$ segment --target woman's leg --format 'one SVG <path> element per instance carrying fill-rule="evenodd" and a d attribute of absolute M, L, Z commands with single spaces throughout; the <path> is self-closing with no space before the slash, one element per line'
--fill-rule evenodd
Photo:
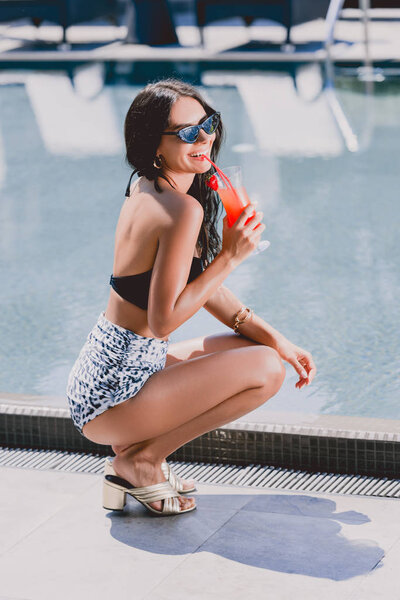
<path fill-rule="evenodd" d="M 168 350 L 166 362 L 166 367 L 184 360 L 188 360 L 209 354 L 219 351 L 255 346 L 262 345 L 243 336 L 234 333 L 226 332 L 206 336 L 202 336 L 170 344 Z"/>
<path fill-rule="evenodd" d="M 116 472 L 130 481 L 134 478 L 137 470 L 137 462 L 147 461 L 152 464 L 160 464 L 165 459 L 160 457 L 167 456 L 189 441 L 205 433 L 234 420 L 259 406 L 275 394 L 280 388 L 284 379 L 283 372 L 270 380 L 269 384 L 259 388 L 250 389 L 233 396 L 184 424 L 162 435 L 131 446 L 116 455 L 113 462 Z M 181 503 L 184 507 L 193 506 L 192 498 L 185 498 L 186 504 Z M 189 480 L 186 487 L 192 487 L 193 481 Z M 161 509 L 161 505 L 153 505 L 157 509 Z"/>
<path fill-rule="evenodd" d="M 202 336 L 170 344 L 166 359 L 165 367 L 195 358 L 219 351 L 261 345 L 241 335 L 226 333 L 222 333 L 206 336 Z M 112 445 L 113 451 L 117 454 L 129 447 L 135 446 L 135 444 L 129 445 Z"/>
<path fill-rule="evenodd" d="M 85 425 L 83 429 L 84 435 L 96 443 L 122 446 L 144 441 L 167 432 L 190 420 L 238 393 L 253 388 L 259 388 L 269 383 L 271 375 L 282 372 L 282 362 L 276 351 L 269 347 L 261 345 L 250 346 L 217 351 L 173 364 L 153 374 L 135 396 L 109 409 Z"/>
<path fill-rule="evenodd" d="M 222 402 L 172 430 L 160 435 L 126 447 L 116 455 L 126 454 L 132 448 L 134 454 L 139 451 L 150 455 L 161 461 L 167 456 L 186 443 L 205 433 L 230 422 L 257 408 L 278 392 L 284 380 L 285 370 L 281 362 L 281 369 L 277 364 L 276 372 L 271 372 L 267 382 L 263 386 L 251 388 L 230 397 Z"/>
<path fill-rule="evenodd" d="M 92 421 L 83 429 L 86 436 L 96 442 L 110 444 L 114 446 L 132 446 L 115 457 L 117 473 L 129 480 L 134 485 L 148 485 L 164 480 L 160 467 L 162 459 L 184 443 L 204 432 L 254 409 L 277 391 L 283 380 L 284 368 L 278 355 L 273 349 L 260 345 L 253 345 L 209 354 L 174 364 L 153 375 L 135 397 L 110 409 Z M 216 414 L 209 410 L 222 404 Z M 195 417 L 210 412 L 197 422 Z"/>
<path fill-rule="evenodd" d="M 167 367 L 174 364 L 218 351 L 244 347 L 255 346 L 259 344 L 243 336 L 227 332 L 208 336 L 202 336 L 170 344 L 165 366 Z M 219 422 L 218 407 L 217 406 L 184 425 L 182 431 L 178 428 L 169 433 L 176 439 L 183 435 L 185 438 L 185 442 L 188 435 L 192 435 L 190 431 L 206 428 L 197 435 L 209 431 L 248 412 L 248 407 L 239 415 L 235 416 L 233 415 L 226 421 L 209 426 L 209 423 Z M 135 443 L 131 445 L 112 445 L 112 448 L 116 455 L 129 448 L 131 449 L 131 457 L 141 447 L 140 443 Z M 182 484 L 184 489 L 192 488 L 195 483 L 193 479 L 183 479 Z M 163 441 L 162 437 L 158 438 L 160 443 L 164 442 L 169 443 L 166 437 Z M 267 396 L 267 392 L 263 397 L 265 402 Z M 229 408 L 234 409 L 233 402 Z M 203 416 L 208 420 L 204 423 Z M 126 457 L 129 461 L 129 452 Z M 166 461 L 166 456 L 161 460 Z M 195 435 L 188 439 L 194 439 Z"/>
<path fill-rule="evenodd" d="M 202 336 L 170 344 L 166 359 L 165 368 L 174 364 L 218 351 L 261 345 L 259 343 L 251 340 L 241 335 L 226 332 L 228 333 L 223 333 L 206 336 Z M 136 443 L 131 445 L 112 445 L 112 450 L 117 454 L 130 447 L 136 446 Z M 189 480 L 185 487 L 193 487 L 193 481 Z"/>

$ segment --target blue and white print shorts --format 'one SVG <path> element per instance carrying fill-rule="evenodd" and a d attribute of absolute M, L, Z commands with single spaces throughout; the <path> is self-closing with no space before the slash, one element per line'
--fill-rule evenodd
<path fill-rule="evenodd" d="M 108 409 L 132 397 L 140 390 L 151 375 L 165 367 L 169 340 L 141 336 L 132 331 L 117 325 L 107 319 L 103 310 L 88 336 L 73 366 L 68 378 L 67 389 L 67 397 L 71 417 L 76 428 L 83 435 L 82 429 L 85 424 Z"/>

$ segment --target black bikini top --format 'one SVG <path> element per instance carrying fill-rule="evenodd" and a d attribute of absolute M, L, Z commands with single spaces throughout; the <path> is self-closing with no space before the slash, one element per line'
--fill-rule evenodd
<path fill-rule="evenodd" d="M 147 310 L 152 269 L 139 274 L 115 277 L 111 275 L 110 280 L 110 284 L 117 294 L 128 301 L 142 309 Z M 187 283 L 189 283 L 201 274 L 203 270 L 203 266 L 202 259 L 197 257 L 193 257 L 191 268 Z"/>

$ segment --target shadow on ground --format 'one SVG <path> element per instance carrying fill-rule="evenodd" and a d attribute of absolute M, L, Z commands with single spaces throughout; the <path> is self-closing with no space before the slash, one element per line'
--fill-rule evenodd
<path fill-rule="evenodd" d="M 370 572 L 384 556 L 384 552 L 373 539 L 348 540 L 341 532 L 341 524 L 352 525 L 362 525 L 371 521 L 367 515 L 354 511 L 335 513 L 336 503 L 330 499 L 301 495 L 221 495 L 197 495 L 197 510 L 180 516 L 164 517 L 153 516 L 139 503 L 129 496 L 124 512 L 118 513 L 108 512 L 112 524 L 110 534 L 120 542 L 139 549 L 160 554 L 185 554 L 206 551 L 251 566 L 287 573 L 293 573 L 341 581 Z"/>

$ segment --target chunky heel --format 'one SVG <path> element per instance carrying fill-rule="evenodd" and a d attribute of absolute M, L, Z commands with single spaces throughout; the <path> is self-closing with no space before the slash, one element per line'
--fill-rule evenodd
<path fill-rule="evenodd" d="M 125 492 L 110 485 L 105 481 L 103 481 L 103 508 L 110 510 L 123 510 L 125 506 L 126 502 L 126 492 Z"/>

